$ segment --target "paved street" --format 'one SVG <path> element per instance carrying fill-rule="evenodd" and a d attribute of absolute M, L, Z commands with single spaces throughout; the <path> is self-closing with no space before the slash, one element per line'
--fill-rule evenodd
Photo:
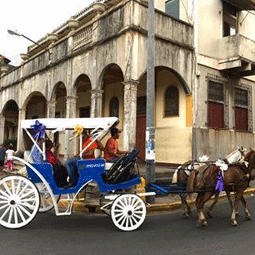
<path fill-rule="evenodd" d="M 11 230 L 1 227 L 0 233 L 1 247 L 1 254 L 107 254 L 225 254 L 255 254 L 255 237 L 254 233 L 255 225 L 255 220 L 245 222 L 242 211 L 238 220 L 240 223 L 239 227 L 233 228 L 229 223 L 230 210 L 228 204 L 222 203 L 216 207 L 214 219 L 209 219 L 210 226 L 207 228 L 197 228 L 196 223 L 195 210 L 190 219 L 183 219 L 180 211 L 149 214 L 144 223 L 137 231 L 131 232 L 122 232 L 115 228 L 110 219 L 103 215 L 87 214 L 76 213 L 75 215 L 69 216 L 56 217 L 53 213 L 39 214 L 29 226 L 19 230 Z M 248 198 L 248 205 L 253 216 L 255 216 L 255 198 Z"/>

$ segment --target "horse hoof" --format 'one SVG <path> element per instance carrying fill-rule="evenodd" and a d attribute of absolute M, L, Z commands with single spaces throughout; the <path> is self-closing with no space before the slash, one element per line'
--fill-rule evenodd
<path fill-rule="evenodd" d="M 252 219 L 251 215 L 247 215 L 249 216 L 246 216 L 246 220 L 252 220 Z"/>
<path fill-rule="evenodd" d="M 212 212 L 211 211 L 207 211 L 207 216 L 211 218 L 213 218 Z"/>
<path fill-rule="evenodd" d="M 236 220 L 232 220 L 231 223 L 232 226 L 238 226 L 238 224 Z"/>
<path fill-rule="evenodd" d="M 184 218 L 188 218 L 189 216 L 190 215 L 186 212 L 187 213 L 183 213 Z"/>
<path fill-rule="evenodd" d="M 208 227 L 209 225 L 207 221 L 205 220 L 198 220 L 197 225 L 197 227 L 202 227 L 200 226 L 204 227 Z"/>

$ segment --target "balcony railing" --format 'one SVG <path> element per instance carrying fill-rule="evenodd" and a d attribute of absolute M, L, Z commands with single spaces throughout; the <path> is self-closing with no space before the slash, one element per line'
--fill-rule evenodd
<path fill-rule="evenodd" d="M 220 38 L 219 45 L 219 66 L 221 70 L 237 68 L 240 68 L 240 71 L 246 71 L 253 70 L 255 67 L 255 41 L 252 40 L 239 34 L 235 34 L 237 35 L 228 36 L 221 39 Z"/>

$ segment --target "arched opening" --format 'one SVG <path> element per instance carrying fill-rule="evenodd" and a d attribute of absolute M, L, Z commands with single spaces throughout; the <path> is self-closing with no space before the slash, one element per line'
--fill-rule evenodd
<path fill-rule="evenodd" d="M 52 101 L 53 100 L 55 100 L 56 103 L 55 108 L 55 118 L 65 118 L 66 116 L 66 99 L 67 93 L 66 88 L 63 82 L 58 82 L 60 83 L 57 83 L 53 91 Z"/>
<path fill-rule="evenodd" d="M 19 111 L 17 103 L 13 100 L 9 100 L 5 105 L 3 109 L 2 114 L 4 118 L 4 134 L 3 141 L 5 145 L 12 143 L 15 148 L 16 148 L 17 141 L 18 125 L 18 119 Z"/>
<path fill-rule="evenodd" d="M 118 65 L 114 64 L 109 64 L 104 70 L 102 80 L 102 87 L 104 91 L 103 98 L 103 116 L 110 116 L 110 102 L 114 97 L 116 102 L 117 99 L 119 103 L 119 104 L 112 105 L 112 107 L 118 107 L 120 108 L 118 109 L 123 109 L 124 103 L 123 96 L 124 98 L 123 80 L 124 81 L 123 73 L 121 69 Z M 119 116 L 121 122 L 123 118 L 123 111 L 119 110 Z M 112 109 L 112 111 L 117 111 L 117 109 Z"/>
<path fill-rule="evenodd" d="M 123 73 L 120 67 L 116 64 L 111 64 L 106 67 L 105 68 L 102 73 L 102 89 L 104 93 L 103 92 L 102 99 L 102 116 L 108 117 L 114 114 L 114 115 L 118 115 L 119 121 L 119 123 L 118 128 L 123 129 L 124 111 L 124 84 L 123 86 L 124 78 Z M 123 135 L 121 135 L 119 141 L 119 147 L 123 149 Z"/>
<path fill-rule="evenodd" d="M 47 105 L 45 97 L 39 92 L 35 92 L 29 96 L 29 100 L 27 101 L 26 110 L 26 114 L 25 118 L 28 119 L 46 118 L 47 112 Z"/>
<path fill-rule="evenodd" d="M 181 76 L 175 71 L 169 68 L 162 66 L 155 67 L 155 116 L 156 140 L 155 138 L 156 146 L 156 162 L 173 163 L 179 163 L 184 159 L 176 157 L 177 153 L 177 148 L 180 150 L 181 143 L 186 146 L 189 141 L 187 137 L 189 131 L 186 132 L 187 104 L 187 94 L 190 93 L 189 88 Z M 147 74 L 145 73 L 141 76 L 137 94 L 137 111 L 136 134 L 136 146 L 140 151 L 140 157 L 145 159 L 146 123 L 146 107 L 147 101 L 146 97 L 147 93 Z"/>
<path fill-rule="evenodd" d="M 91 84 L 90 80 L 88 76 L 84 74 L 82 74 L 76 79 L 75 83 L 74 87 L 75 85 L 77 99 L 76 110 L 76 116 L 78 116 L 81 118 L 86 117 L 90 117 L 91 101 Z"/>

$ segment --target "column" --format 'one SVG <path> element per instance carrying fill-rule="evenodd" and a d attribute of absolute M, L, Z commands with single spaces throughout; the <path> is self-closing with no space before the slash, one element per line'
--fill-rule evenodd
<path fill-rule="evenodd" d="M 26 108 L 23 108 L 19 109 L 18 128 L 17 145 L 17 150 L 20 151 L 24 151 L 25 149 L 24 143 L 23 140 L 23 133 L 21 127 L 21 121 L 25 119 L 26 113 Z"/>
<path fill-rule="evenodd" d="M 75 96 L 67 96 L 66 99 L 66 118 L 76 118 L 76 107 L 77 97 Z"/>
<path fill-rule="evenodd" d="M 4 115 L 0 114 L 0 143 L 1 145 L 4 141 L 4 135 L 5 123 L 5 119 Z"/>
<path fill-rule="evenodd" d="M 139 83 L 139 81 L 133 80 L 129 80 L 124 82 L 123 81 L 124 87 L 124 129 L 123 133 L 124 137 L 124 150 L 128 150 L 128 151 L 135 147 L 136 141 L 136 125 L 137 105 L 137 87 Z"/>
<path fill-rule="evenodd" d="M 102 115 L 102 95 L 104 91 L 103 90 L 93 89 L 95 90 L 91 90 L 91 114 L 90 114 L 92 118 L 95 117 L 101 117 Z"/>
<path fill-rule="evenodd" d="M 48 101 L 47 104 L 47 118 L 55 118 L 55 114 L 56 102 L 57 104 L 56 100 L 52 101 Z"/>
<path fill-rule="evenodd" d="M 76 118 L 76 107 L 77 97 L 75 96 L 67 96 L 66 99 L 66 118 Z M 72 135 L 73 131 L 67 130 L 65 132 L 65 153 L 64 157 L 67 158 L 69 157 L 69 154 L 75 154 L 75 140 L 71 141 L 69 141 L 69 139 Z M 78 122 L 77 124 L 79 124 Z"/>

